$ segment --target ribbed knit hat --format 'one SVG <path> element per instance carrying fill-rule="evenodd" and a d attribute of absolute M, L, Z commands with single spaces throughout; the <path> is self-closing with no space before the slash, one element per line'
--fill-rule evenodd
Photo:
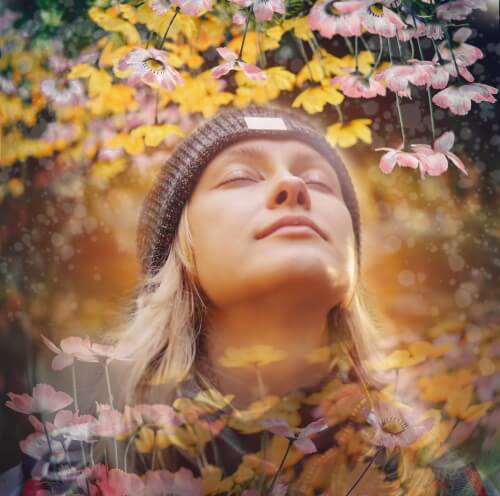
<path fill-rule="evenodd" d="M 165 262 L 177 231 L 183 209 L 195 188 L 198 180 L 206 165 L 223 149 L 239 141 L 262 138 L 294 139 L 307 143 L 324 156 L 334 168 L 339 179 L 343 197 L 351 216 L 355 236 L 358 270 L 360 266 L 361 245 L 360 234 L 360 217 L 358 203 L 351 179 L 341 159 L 324 137 L 324 133 L 295 110 L 252 105 L 242 109 L 233 108 L 221 110 L 211 118 L 203 122 L 179 144 L 162 168 L 153 186 L 144 201 L 139 219 L 137 242 L 137 251 L 144 275 L 154 275 Z"/>

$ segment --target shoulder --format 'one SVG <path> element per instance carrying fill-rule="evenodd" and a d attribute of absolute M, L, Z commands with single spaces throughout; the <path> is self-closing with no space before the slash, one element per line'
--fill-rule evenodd
<path fill-rule="evenodd" d="M 482 476 L 473 462 L 459 464 L 455 463 L 451 465 L 440 464 L 432 467 L 437 477 L 442 496 L 500 496 L 499 492 L 495 487 L 492 482 Z"/>

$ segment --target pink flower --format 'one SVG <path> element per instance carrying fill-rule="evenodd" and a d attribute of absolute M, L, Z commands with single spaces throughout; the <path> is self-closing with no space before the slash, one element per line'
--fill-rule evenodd
<path fill-rule="evenodd" d="M 98 360 L 91 348 L 91 343 L 89 338 L 74 337 L 70 337 L 62 339 L 58 348 L 51 340 L 50 340 L 42 334 L 41 337 L 45 345 L 56 354 L 52 362 L 52 369 L 59 371 L 73 364 L 75 359 L 80 361 L 93 363 L 98 362 Z"/>
<path fill-rule="evenodd" d="M 172 0 L 172 4 L 180 8 L 180 9 L 184 14 L 192 16 L 197 16 L 204 11 L 208 11 L 212 9 L 212 0 Z"/>
<path fill-rule="evenodd" d="M 271 491 L 270 496 L 285 496 L 288 492 L 288 485 L 285 484 L 281 482 L 275 484 Z M 247 489 L 241 493 L 241 496 L 261 496 L 261 493 L 255 489 Z"/>
<path fill-rule="evenodd" d="M 253 10 L 256 20 L 260 22 L 265 21 L 272 20 L 273 14 L 274 12 L 282 14 L 286 13 L 285 12 L 285 5 L 284 0 L 232 0 L 233 2 L 241 7 L 247 7 L 252 6 Z"/>
<path fill-rule="evenodd" d="M 173 473 L 166 470 L 150 471 L 146 472 L 144 479 L 146 494 L 149 496 L 200 496 L 203 494 L 202 479 L 194 477 L 191 471 L 185 468 L 181 468 L 178 472 Z"/>
<path fill-rule="evenodd" d="M 431 86 L 436 89 L 441 89 L 446 87 L 449 81 L 450 75 L 456 76 L 456 69 L 454 64 L 448 63 L 442 65 L 433 61 L 423 61 L 415 59 L 410 59 L 407 64 L 395 64 L 380 72 L 374 76 L 375 80 L 379 81 L 383 80 L 389 89 L 402 97 L 406 97 L 411 98 L 411 92 L 410 83 L 416 86 Z M 472 75 L 460 62 L 458 65 L 460 73 L 467 80 L 473 79 Z"/>
<path fill-rule="evenodd" d="M 324 417 L 312 422 L 302 429 L 295 430 L 290 427 L 286 421 L 280 418 L 266 418 L 262 422 L 268 430 L 273 433 L 287 438 L 293 440 L 293 445 L 300 451 L 305 454 L 313 453 L 317 451 L 317 450 L 314 444 L 308 437 L 312 435 L 328 428 L 327 420 Z"/>
<path fill-rule="evenodd" d="M 243 62 L 232 49 L 224 47 L 220 47 L 216 49 L 219 54 L 226 62 L 211 69 L 212 74 L 216 79 L 226 74 L 232 70 L 242 70 L 249 79 L 256 80 L 262 80 L 266 79 L 266 75 L 264 71 L 255 65 Z"/>
<path fill-rule="evenodd" d="M 351 74 L 335 76 L 331 81 L 333 85 L 338 84 L 345 95 L 352 98 L 363 98 L 367 99 L 376 97 L 379 95 L 385 96 L 386 90 L 383 85 L 373 78 L 368 79 L 360 73 L 354 73 Z"/>
<path fill-rule="evenodd" d="M 7 29 L 11 27 L 14 22 L 21 16 L 21 12 L 14 12 L 8 9 L 6 9 L 0 16 L 0 32 L 2 32 Z"/>
<path fill-rule="evenodd" d="M 127 411 L 128 414 L 122 413 L 112 408 L 108 405 L 97 404 L 98 418 L 92 425 L 92 434 L 101 437 L 121 437 L 126 435 L 135 429 L 139 423 L 137 417 L 133 416 L 133 412 Z"/>
<path fill-rule="evenodd" d="M 145 495 L 145 488 L 144 483 L 138 475 L 130 473 L 126 473 L 118 469 L 112 469 L 107 473 L 107 478 L 99 480 L 95 483 L 101 492 L 99 494 L 102 496 L 140 496 Z"/>
<path fill-rule="evenodd" d="M 85 93 L 84 88 L 81 82 L 77 80 L 57 80 L 50 78 L 43 80 L 40 84 L 41 93 L 50 101 L 58 105 L 64 106 L 75 105 L 79 105 L 83 103 L 85 99 Z"/>
<path fill-rule="evenodd" d="M 158 15 L 164 15 L 170 8 L 170 4 L 169 0 L 152 0 L 151 4 L 151 9 Z"/>
<path fill-rule="evenodd" d="M 186 420 L 171 407 L 169 405 L 159 404 L 140 404 L 130 408 L 133 410 L 135 418 L 140 419 L 139 423 L 153 424 L 157 426 L 178 426 L 184 424 Z"/>
<path fill-rule="evenodd" d="M 467 66 L 474 64 L 478 60 L 484 58 L 484 54 L 478 47 L 465 43 L 467 39 L 471 36 L 472 32 L 471 28 L 460 28 L 453 34 L 452 43 L 453 53 L 455 56 L 456 60 Z M 438 49 L 441 56 L 445 60 L 452 60 L 452 55 L 447 42 L 445 41 L 439 44 Z M 438 55 L 436 54 L 432 60 L 438 60 Z"/>
<path fill-rule="evenodd" d="M 390 0 L 381 1 L 369 0 L 351 0 L 338 2 L 334 4 L 337 10 L 341 13 L 351 13 L 358 16 L 362 26 L 369 32 L 373 34 L 378 34 L 385 37 L 392 37 L 396 36 L 398 30 L 404 29 L 406 25 L 396 13 L 386 6 L 392 3 Z"/>
<path fill-rule="evenodd" d="M 0 91 L 8 95 L 13 95 L 16 91 L 16 86 L 13 81 L 2 76 L 0 76 Z"/>
<path fill-rule="evenodd" d="M 369 413 L 367 417 L 368 422 L 374 427 L 373 437 L 369 440 L 376 446 L 382 446 L 386 448 L 405 447 L 411 445 L 420 437 L 431 429 L 435 422 L 435 418 L 428 418 L 420 422 L 415 414 L 407 410 L 405 411 L 386 401 L 377 401 L 376 408 Z"/>
<path fill-rule="evenodd" d="M 147 49 L 135 48 L 128 53 L 118 61 L 118 68 L 122 71 L 131 70 L 132 72 L 129 78 L 129 84 L 136 84 L 141 82 L 153 88 L 163 88 L 170 92 L 179 84 L 183 84 L 184 80 L 178 71 L 168 64 L 168 52 L 151 48 Z"/>
<path fill-rule="evenodd" d="M 25 414 L 40 413 L 52 413 L 68 406 L 73 402 L 72 397 L 62 391 L 57 391 L 51 386 L 47 384 L 39 384 L 34 387 L 32 395 L 24 394 L 20 395 L 13 393 L 8 393 L 10 401 L 6 401 L 6 406 L 14 410 Z"/>
<path fill-rule="evenodd" d="M 322 36 L 331 39 L 334 35 L 349 36 L 361 36 L 362 30 L 361 21 L 358 15 L 342 14 L 337 10 L 335 6 L 337 2 L 334 0 L 319 0 L 314 4 L 309 13 L 308 18 L 309 24 L 312 29 L 319 31 Z"/>
<path fill-rule="evenodd" d="M 426 23 L 422 22 L 417 17 L 413 18 L 410 14 L 405 20 L 405 26 L 397 30 L 397 37 L 402 41 L 408 41 L 414 38 L 418 38 L 427 35 Z"/>
<path fill-rule="evenodd" d="M 471 13 L 473 9 L 479 9 L 485 11 L 488 9 L 487 0 L 455 0 L 439 5 L 436 9 L 436 14 L 439 19 L 444 21 L 461 20 L 466 20 Z"/>
<path fill-rule="evenodd" d="M 379 150 L 388 151 L 381 158 L 379 165 L 380 170 L 386 174 L 391 173 L 396 165 L 403 167 L 418 168 L 420 162 L 418 158 L 415 154 L 409 152 L 405 152 L 397 149 L 389 148 L 377 148 L 376 151 L 381 151 Z"/>
<path fill-rule="evenodd" d="M 455 136 L 452 131 L 447 131 L 434 141 L 433 147 L 425 144 L 415 144 L 410 146 L 415 151 L 415 155 L 420 162 L 421 172 L 423 177 L 427 174 L 431 176 L 436 176 L 440 175 L 446 171 L 448 167 L 448 159 L 466 175 L 468 174 L 463 163 L 459 157 L 450 151 L 454 144 Z"/>
<path fill-rule="evenodd" d="M 455 86 L 451 86 L 437 93 L 432 100 L 436 105 L 444 109 L 450 109 L 451 112 L 457 115 L 465 115 L 471 111 L 471 101 L 478 103 L 485 101 L 491 103 L 497 102 L 493 95 L 498 93 L 497 89 L 488 85 L 480 83 L 472 83 L 467 85 Z"/>

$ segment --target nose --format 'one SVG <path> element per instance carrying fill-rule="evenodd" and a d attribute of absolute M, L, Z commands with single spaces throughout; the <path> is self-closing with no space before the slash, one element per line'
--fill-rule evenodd
<path fill-rule="evenodd" d="M 272 189 L 268 201 L 268 208 L 276 208 L 280 206 L 289 206 L 300 205 L 307 210 L 309 210 L 311 206 L 311 201 L 307 186 L 301 178 L 291 175 L 286 175 L 278 180 Z"/>

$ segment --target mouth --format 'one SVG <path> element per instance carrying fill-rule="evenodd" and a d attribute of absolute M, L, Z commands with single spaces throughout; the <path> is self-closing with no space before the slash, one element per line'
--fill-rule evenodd
<path fill-rule="evenodd" d="M 316 223 L 307 217 L 303 216 L 286 216 L 279 219 L 256 234 L 255 238 L 258 240 L 267 236 L 278 230 L 284 230 L 299 234 L 306 234 L 312 230 L 326 241 L 328 238 L 324 232 L 319 227 Z"/>

